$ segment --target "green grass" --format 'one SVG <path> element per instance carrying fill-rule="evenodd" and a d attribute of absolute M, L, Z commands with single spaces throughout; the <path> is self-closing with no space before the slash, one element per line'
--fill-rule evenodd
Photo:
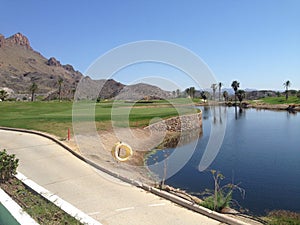
<path fill-rule="evenodd" d="M 280 96 L 282 97 L 268 97 L 260 99 L 263 102 L 269 104 L 300 104 L 300 98 L 299 98 L 295 96 L 289 96 L 288 100 L 286 102 L 286 100 L 285 96 Z"/>
<path fill-rule="evenodd" d="M 0 126 L 20 128 L 37 130 L 51 133 L 61 137 L 65 136 L 64 133 L 66 134 L 68 128 L 71 128 L 72 116 L 72 102 L 65 102 L 61 103 L 57 102 L 1 102 L 0 106 L 1 112 Z"/>
<path fill-rule="evenodd" d="M 277 211 L 272 211 L 269 213 L 268 213 L 267 217 L 264 218 L 267 222 L 268 225 L 299 225 L 300 223 L 300 213 L 298 213 L 282 210 L 275 210 Z"/>
<path fill-rule="evenodd" d="M 66 138 L 68 128 L 72 129 L 72 102 L 60 102 L 55 101 L 51 102 L 0 102 L 0 109 L 1 113 L 0 122 L 0 126 L 37 130 L 50 133 L 62 138 Z M 106 130 L 112 127 L 111 119 L 115 120 L 114 126 L 125 127 L 124 119 L 124 115 L 128 110 L 130 125 L 132 127 L 143 127 L 148 125 L 150 120 L 156 117 L 163 118 L 167 118 L 178 115 L 176 108 L 180 109 L 180 114 L 195 113 L 195 109 L 179 106 L 187 100 L 182 99 L 177 99 L 173 105 L 164 100 L 156 100 L 149 104 L 147 103 L 136 103 L 133 108 L 131 104 L 120 101 L 116 102 L 109 101 L 95 104 L 95 116 L 96 126 L 98 130 L 102 129 Z M 113 109 L 113 117 L 112 114 L 112 107 Z"/>

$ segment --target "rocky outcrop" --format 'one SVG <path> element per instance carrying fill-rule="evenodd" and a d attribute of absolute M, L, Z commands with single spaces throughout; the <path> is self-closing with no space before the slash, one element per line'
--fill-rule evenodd
<path fill-rule="evenodd" d="M 64 65 L 63 64 L 63 68 L 67 70 L 67 71 L 74 72 L 75 72 L 75 71 L 72 65 L 68 64 Z"/>
<path fill-rule="evenodd" d="M 62 65 L 60 63 L 56 58 L 52 57 L 51 57 L 47 62 L 46 64 L 49 66 L 53 66 L 58 67 Z"/>
<path fill-rule="evenodd" d="M 171 97 L 171 93 L 163 90 L 158 87 L 151 85 L 143 83 L 139 83 L 137 84 L 129 85 L 123 88 L 118 94 L 115 98 L 115 99 L 120 100 L 128 100 L 133 101 L 144 100 L 163 99 L 167 99 Z"/>
<path fill-rule="evenodd" d="M 11 46 L 15 46 L 15 45 L 24 47 L 28 49 L 32 49 L 31 48 L 28 38 L 20 33 L 16 33 L 18 34 L 15 34 L 10 37 L 5 39 L 3 35 L 0 35 L 0 47 Z"/>

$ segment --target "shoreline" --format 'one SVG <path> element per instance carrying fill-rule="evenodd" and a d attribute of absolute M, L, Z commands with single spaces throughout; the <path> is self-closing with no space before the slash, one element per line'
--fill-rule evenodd
<path fill-rule="evenodd" d="M 237 107 L 246 108 L 244 109 L 251 108 L 265 110 L 281 111 L 294 112 L 300 112 L 300 104 L 293 104 L 295 103 L 289 104 L 278 104 L 258 103 L 250 103 L 246 101 L 245 101 L 241 103 L 242 107 L 238 102 Z M 221 106 L 234 107 L 234 102 L 227 102 L 229 103 L 221 102 L 210 102 L 206 103 L 199 103 L 194 105 L 199 106 Z"/>

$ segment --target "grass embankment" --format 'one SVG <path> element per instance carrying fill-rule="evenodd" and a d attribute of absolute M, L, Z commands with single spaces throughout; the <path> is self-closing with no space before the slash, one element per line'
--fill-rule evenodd
<path fill-rule="evenodd" d="M 72 129 L 72 102 L 59 102 L 0 102 L 1 117 L 0 120 L 0 126 L 29 129 L 50 133 L 62 138 L 66 138 L 68 128 Z M 171 104 L 164 100 L 158 100 L 151 103 L 137 103 L 130 109 L 129 118 L 130 127 L 143 127 L 148 125 L 150 120 L 156 117 L 162 118 L 163 119 L 178 115 L 176 108 L 174 106 L 182 107 L 181 108 L 180 113 L 186 114 L 195 112 L 195 109 L 180 106 L 187 103 L 187 99 L 177 99 Z M 115 126 L 124 126 L 124 117 L 117 117 L 125 113 L 132 104 L 124 102 L 103 102 L 95 104 L 95 123 L 98 130 L 108 130 L 112 128 L 112 107 L 115 111 L 113 119 Z"/>
<path fill-rule="evenodd" d="M 274 105 L 279 104 L 300 104 L 300 98 L 299 98 L 296 96 L 290 96 L 287 101 L 285 97 L 286 96 L 283 96 L 279 97 L 266 97 L 259 100 L 263 103 Z"/>
<path fill-rule="evenodd" d="M 272 211 L 269 213 L 268 213 L 267 217 L 263 218 L 267 223 L 269 225 L 299 225 L 300 223 L 300 213 L 298 213 L 282 210 L 275 210 L 277 211 Z"/>
<path fill-rule="evenodd" d="M 0 183 L 0 187 L 14 199 L 22 208 L 24 210 L 37 222 L 42 225 L 52 225 L 67 224 L 82 225 L 82 223 L 78 221 L 74 218 L 59 208 L 57 206 L 38 195 L 24 186 L 23 183 L 15 178 L 11 178 L 8 182 Z"/>

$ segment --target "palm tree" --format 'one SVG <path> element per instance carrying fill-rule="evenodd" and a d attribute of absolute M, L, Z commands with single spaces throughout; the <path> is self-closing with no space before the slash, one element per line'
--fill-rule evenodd
<path fill-rule="evenodd" d="M 178 88 L 176 91 L 176 96 L 179 97 L 180 95 L 180 90 Z"/>
<path fill-rule="evenodd" d="M 204 101 L 205 103 L 207 100 L 207 95 L 203 90 L 201 93 L 201 97 Z"/>
<path fill-rule="evenodd" d="M 211 87 L 213 90 L 213 97 L 215 101 L 215 93 L 217 89 L 217 84 L 212 84 Z"/>
<path fill-rule="evenodd" d="M 186 88 L 185 91 L 185 92 L 189 97 L 190 95 L 190 88 Z"/>
<path fill-rule="evenodd" d="M 194 98 L 195 92 L 195 87 L 189 87 L 191 88 L 186 88 L 185 91 L 186 92 L 189 97 L 190 95 L 190 98 Z"/>
<path fill-rule="evenodd" d="M 237 92 L 237 96 L 240 102 L 240 104 L 241 104 L 243 100 L 246 96 L 246 95 L 244 90 L 238 90 Z"/>
<path fill-rule="evenodd" d="M 228 97 L 229 95 L 227 91 L 225 91 L 223 92 L 223 96 L 225 100 L 226 103 L 228 101 Z"/>
<path fill-rule="evenodd" d="M 31 101 L 34 101 L 34 95 L 38 88 L 37 84 L 36 84 L 34 81 L 30 87 L 31 97 Z"/>
<path fill-rule="evenodd" d="M 219 91 L 219 101 L 221 101 L 221 91 L 223 84 L 224 83 L 220 82 L 218 83 Z"/>
<path fill-rule="evenodd" d="M 191 98 L 194 98 L 195 94 L 195 87 L 190 87 L 190 94 Z"/>
<path fill-rule="evenodd" d="M 61 91 L 63 80 L 61 77 L 59 77 L 58 82 L 59 88 L 58 92 L 59 96 L 59 101 L 61 101 Z"/>
<path fill-rule="evenodd" d="M 233 89 L 235 93 L 235 106 L 237 102 L 237 93 L 240 83 L 239 82 L 235 80 L 235 81 L 232 82 L 231 86 Z"/>
<path fill-rule="evenodd" d="M 4 100 L 8 97 L 8 93 L 4 90 L 0 90 L 0 100 L 2 101 L 6 101 Z"/>
<path fill-rule="evenodd" d="M 286 89 L 286 92 L 285 90 L 286 96 L 286 100 L 288 100 L 288 96 L 289 98 L 288 93 L 288 89 L 291 85 L 291 83 L 288 79 L 286 82 L 285 81 L 283 85 Z"/>

